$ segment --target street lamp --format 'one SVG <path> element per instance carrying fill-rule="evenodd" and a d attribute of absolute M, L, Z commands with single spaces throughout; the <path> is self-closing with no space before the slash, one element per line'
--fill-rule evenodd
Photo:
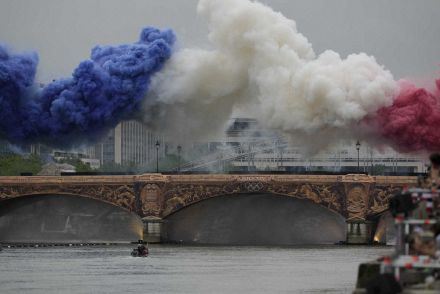
<path fill-rule="evenodd" d="M 278 169 L 281 170 L 283 170 L 283 157 L 284 145 L 283 147 L 280 143 L 280 145 L 278 145 L 279 157 L 279 165 Z"/>
<path fill-rule="evenodd" d="M 181 157 L 181 153 L 182 149 L 181 145 L 179 145 L 177 146 L 178 158 L 178 171 L 180 174 L 180 169 Z"/>
<path fill-rule="evenodd" d="M 359 158 L 359 154 L 361 143 L 360 145 L 359 139 L 356 143 L 357 155 L 357 163 L 358 169 L 357 167 L 357 172 L 360 173 L 360 169 Z"/>
<path fill-rule="evenodd" d="M 159 155 L 158 157 L 159 152 L 160 144 L 158 140 L 157 140 L 155 145 L 156 147 L 156 173 L 160 172 L 159 171 Z"/>

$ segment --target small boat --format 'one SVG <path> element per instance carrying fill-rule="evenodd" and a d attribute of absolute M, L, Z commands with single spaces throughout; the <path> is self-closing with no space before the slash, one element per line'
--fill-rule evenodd
<path fill-rule="evenodd" d="M 149 255 L 149 251 L 148 248 L 143 245 L 139 245 L 138 247 L 133 249 L 131 252 L 131 256 L 134 257 L 147 257 Z"/>

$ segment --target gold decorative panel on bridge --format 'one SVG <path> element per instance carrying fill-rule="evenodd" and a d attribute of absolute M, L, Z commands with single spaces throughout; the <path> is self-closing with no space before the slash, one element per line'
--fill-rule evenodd
<path fill-rule="evenodd" d="M 416 184 L 416 177 L 402 177 L 370 176 L 358 174 L 348 175 L 251 175 L 217 175 L 213 174 L 191 175 L 175 175 L 146 174 L 134 176 L 75 176 L 0 177 L 0 202 L 15 198 L 36 195 L 71 195 L 91 198 L 106 202 L 136 213 L 142 217 L 149 216 L 163 218 L 185 207 L 210 198 L 218 196 L 263 193 L 268 193 L 307 200 L 323 206 L 343 216 L 348 220 L 364 220 L 370 215 L 386 210 L 389 197 L 400 190 L 404 186 L 412 186 Z"/>

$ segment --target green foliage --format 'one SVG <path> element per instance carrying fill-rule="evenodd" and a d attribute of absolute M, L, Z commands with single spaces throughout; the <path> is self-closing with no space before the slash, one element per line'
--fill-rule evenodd
<path fill-rule="evenodd" d="M 0 176 L 18 176 L 22 173 L 31 173 L 35 176 L 41 169 L 43 164 L 39 156 L 35 155 L 24 156 L 16 154 L 9 154 L 0 156 Z"/>

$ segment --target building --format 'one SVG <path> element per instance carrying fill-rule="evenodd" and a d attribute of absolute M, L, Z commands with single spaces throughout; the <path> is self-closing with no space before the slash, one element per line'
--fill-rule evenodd
<path fill-rule="evenodd" d="M 275 170 L 295 172 L 320 172 L 353 173 L 384 174 L 399 173 L 406 174 L 426 172 L 428 161 L 427 156 L 417 155 L 400 154 L 392 150 L 382 151 L 381 152 L 367 145 L 359 147 L 359 157 L 355 146 L 340 145 L 324 151 L 314 156 L 308 156 L 303 154 L 299 148 L 291 147 L 277 147 L 275 142 L 272 150 L 267 149 L 262 152 L 255 150 L 252 156 L 251 169 L 256 170 Z M 246 171 L 250 161 L 234 160 L 233 164 Z"/>
<path fill-rule="evenodd" d="M 34 144 L 29 145 L 29 153 L 32 154 L 37 155 L 41 158 L 44 159 L 48 159 L 50 158 L 53 151 L 53 149 L 45 145 L 38 143 Z"/>
<path fill-rule="evenodd" d="M 26 150 L 20 149 L 21 153 L 34 154 L 39 156 L 44 160 L 50 161 L 52 158 L 58 161 L 64 159 L 78 159 L 87 164 L 93 169 L 97 169 L 106 164 L 110 165 L 114 164 L 126 166 L 144 166 L 155 162 L 157 157 L 159 159 L 164 157 L 167 149 L 167 144 L 165 144 L 163 136 L 159 136 L 151 132 L 146 126 L 139 122 L 135 121 L 123 121 L 114 128 L 97 144 L 83 148 L 68 151 L 64 150 L 50 148 L 42 144 L 33 144 L 28 146 Z M 8 154 L 13 153 L 13 150 L 18 149 L 6 141 L 0 141 L 0 154 Z"/>
<path fill-rule="evenodd" d="M 257 120 L 249 118 L 234 118 L 225 132 L 225 138 L 216 142 L 207 143 L 212 154 L 206 155 L 194 162 L 184 164 L 185 170 L 206 170 L 225 171 L 229 170 L 242 171 L 283 171 L 297 173 L 307 172 L 350 173 L 387 174 L 393 173 L 398 174 L 421 173 L 426 172 L 428 161 L 427 155 L 400 154 L 391 149 L 379 151 L 363 141 L 357 146 L 355 141 L 352 145 L 340 144 L 312 156 L 308 155 L 298 146 L 289 145 L 285 139 L 277 133 L 262 129 L 258 124 Z M 212 150 L 212 145 L 217 150 Z"/>
<path fill-rule="evenodd" d="M 53 159 L 57 161 L 68 160 L 79 160 L 85 164 L 89 165 L 92 169 L 99 169 L 100 167 L 100 160 L 98 159 L 93 158 L 89 158 L 89 154 L 73 151 L 54 150 L 52 154 Z"/>
<path fill-rule="evenodd" d="M 107 164 L 117 164 L 127 166 L 138 166 L 148 164 L 156 160 L 156 156 L 163 157 L 165 153 L 166 144 L 164 142 L 163 136 L 159 136 L 153 133 L 142 123 L 135 121 L 123 121 L 110 131 L 106 137 L 99 143 L 87 148 L 87 154 L 92 158 L 97 158 L 102 165 Z M 159 145 L 157 147 L 156 145 L 158 141 Z"/>
<path fill-rule="evenodd" d="M 0 155 L 5 155 L 12 154 L 13 152 L 10 143 L 4 140 L 0 140 Z"/>

